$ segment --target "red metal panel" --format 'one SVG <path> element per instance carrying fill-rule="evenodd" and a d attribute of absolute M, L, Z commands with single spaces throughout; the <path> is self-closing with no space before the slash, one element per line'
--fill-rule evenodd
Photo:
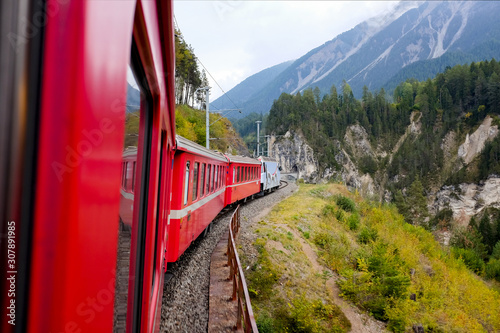
<path fill-rule="evenodd" d="M 235 168 L 252 168 L 258 166 L 254 163 L 249 164 L 245 163 L 230 163 L 229 168 L 227 180 L 227 185 L 225 201 L 225 205 L 228 205 L 248 197 L 259 192 L 260 192 L 260 179 L 254 179 L 248 175 L 248 179 L 243 180 L 241 176 L 239 182 L 237 176 L 235 176 Z"/>
<path fill-rule="evenodd" d="M 193 167 L 197 161 L 202 166 L 204 162 L 207 165 L 220 166 L 222 171 L 227 165 L 219 160 L 211 159 L 205 156 L 197 155 L 183 151 L 177 151 L 174 160 L 174 172 L 172 188 L 173 192 L 177 194 L 172 199 L 172 217 L 169 232 L 167 256 L 167 262 L 175 262 L 184 251 L 188 248 L 192 241 L 198 237 L 224 207 L 224 202 L 225 186 L 222 185 L 217 189 L 209 193 L 205 192 L 202 197 L 200 192 L 198 196 L 193 202 L 192 193 Z M 185 170 L 187 161 L 191 163 L 190 174 L 190 182 L 188 188 L 188 202 L 184 206 Z M 205 186 L 199 182 L 198 187 Z"/>
<path fill-rule="evenodd" d="M 130 49 L 134 2 L 92 1 L 66 1 L 48 0 L 48 6 L 59 9 L 47 16 L 38 167 L 31 276 L 28 331 L 33 332 L 72 332 L 83 331 L 108 332 L 112 330 L 114 279 L 116 260 L 116 253 L 121 165 L 121 153 L 123 142 L 123 109 L 120 105 L 126 94 L 126 71 Z"/>

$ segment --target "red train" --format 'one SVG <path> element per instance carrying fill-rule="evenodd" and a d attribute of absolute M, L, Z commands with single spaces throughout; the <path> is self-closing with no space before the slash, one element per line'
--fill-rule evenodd
<path fill-rule="evenodd" d="M 175 75 L 173 14 L 171 1 L 153 0 L 109 1 L 79 0 L 19 0 L 0 2 L 0 61 L 2 68 L 0 75 L 0 227 L 0 280 L 1 332 L 155 332 L 159 330 L 164 273 L 167 262 L 175 261 L 208 225 L 224 206 L 260 192 L 261 167 L 259 161 L 215 153 L 175 135 L 174 82 Z M 127 94 L 127 85 L 137 86 L 141 96 L 135 100 Z"/>

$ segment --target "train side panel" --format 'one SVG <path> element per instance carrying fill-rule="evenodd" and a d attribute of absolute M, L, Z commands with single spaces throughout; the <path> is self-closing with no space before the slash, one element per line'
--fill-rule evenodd
<path fill-rule="evenodd" d="M 225 205 L 230 205 L 236 202 L 252 196 L 253 195 L 260 192 L 260 163 L 256 160 L 249 158 L 237 156 L 225 155 L 229 160 L 229 169 L 227 175 L 227 186 L 225 200 Z"/>
<path fill-rule="evenodd" d="M 261 187 L 262 191 L 270 191 L 276 189 L 280 186 L 280 171 L 281 169 L 278 162 L 272 158 L 260 156 L 259 160 L 261 163 Z"/>
<path fill-rule="evenodd" d="M 167 254 L 167 262 L 175 262 L 190 245 L 206 228 L 224 207 L 224 200 L 227 163 L 222 155 L 207 151 L 202 147 L 183 138 L 177 138 L 182 141 L 184 149 L 177 149 L 174 160 L 174 178 L 172 190 L 175 194 L 172 199 L 172 203 Z M 197 153 L 188 150 L 196 149 Z"/>

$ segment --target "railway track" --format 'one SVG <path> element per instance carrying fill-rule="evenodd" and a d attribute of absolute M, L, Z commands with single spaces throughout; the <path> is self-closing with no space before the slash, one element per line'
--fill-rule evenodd
<path fill-rule="evenodd" d="M 288 182 L 283 180 L 280 180 L 280 185 L 278 189 L 282 189 L 288 186 Z"/>
<path fill-rule="evenodd" d="M 200 236 L 184 254 L 174 263 L 168 266 L 170 278 L 164 285 L 161 325 L 161 331 L 172 332 L 206 332 L 208 326 L 209 304 L 210 264 L 211 255 L 218 242 L 227 230 L 233 209 L 224 211 L 212 222 L 210 231 L 204 237 Z M 267 208 L 282 200 L 284 196 L 285 191 L 278 191 L 256 198 L 242 205 L 241 210 L 242 224 L 249 223 L 243 221 L 250 221 L 262 211 Z M 288 183 L 279 189 L 288 186 Z"/>

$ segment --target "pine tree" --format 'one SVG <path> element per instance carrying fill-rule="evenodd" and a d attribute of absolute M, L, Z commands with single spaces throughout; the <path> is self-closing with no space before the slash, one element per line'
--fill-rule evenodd
<path fill-rule="evenodd" d="M 484 214 L 480 221 L 478 229 L 483 239 L 483 243 L 487 246 L 488 250 L 492 249 L 494 245 L 494 239 L 490 221 L 488 214 Z"/>
<path fill-rule="evenodd" d="M 426 198 L 424 195 L 424 190 L 421 182 L 417 176 L 414 181 L 411 185 L 408 191 L 407 195 L 408 215 L 409 223 L 417 225 L 422 225 L 428 215 L 428 212 Z"/>

